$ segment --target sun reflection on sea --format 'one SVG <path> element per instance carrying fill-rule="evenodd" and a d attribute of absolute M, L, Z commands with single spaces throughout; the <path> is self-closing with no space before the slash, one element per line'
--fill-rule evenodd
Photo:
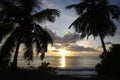
<path fill-rule="evenodd" d="M 67 67 L 66 66 L 65 56 L 62 56 L 61 59 L 61 63 L 60 67 L 65 68 L 63 67 Z"/>

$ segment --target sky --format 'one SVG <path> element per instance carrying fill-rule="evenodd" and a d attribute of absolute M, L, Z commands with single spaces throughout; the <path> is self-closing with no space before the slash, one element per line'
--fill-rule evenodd
<path fill-rule="evenodd" d="M 46 55 L 51 56 L 73 56 L 90 55 L 91 57 L 91 55 L 95 56 L 93 55 L 99 55 L 102 51 L 101 42 L 98 36 L 94 39 L 93 35 L 92 37 L 91 35 L 87 41 L 87 38 L 85 38 L 81 40 L 78 33 L 75 32 L 73 28 L 69 29 L 68 28 L 70 25 L 78 16 L 75 11 L 74 9 L 65 9 L 65 7 L 72 4 L 76 4 L 80 2 L 82 0 L 41 0 L 42 6 L 43 9 L 50 8 L 54 9 L 58 9 L 61 13 L 61 16 L 57 18 L 56 19 L 54 23 L 47 22 L 47 21 L 43 23 L 44 28 L 49 32 L 54 42 L 53 46 L 52 47 L 50 46 L 48 47 L 48 51 Z M 104 39 L 107 47 L 111 46 L 111 44 L 115 44 L 119 43 L 120 45 L 120 19 L 119 21 L 115 21 L 115 23 L 117 26 L 117 31 L 114 37 L 112 37 L 108 36 Z M 119 5 L 120 7 L 119 3 L 120 5 L 120 0 L 109 0 L 111 4 Z"/>

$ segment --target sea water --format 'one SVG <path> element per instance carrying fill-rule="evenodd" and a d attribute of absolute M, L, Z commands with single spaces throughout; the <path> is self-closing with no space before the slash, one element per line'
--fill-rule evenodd
<path fill-rule="evenodd" d="M 51 64 L 48 66 L 53 67 L 54 67 L 58 68 L 57 73 L 59 75 L 74 75 L 78 76 L 80 75 L 85 76 L 89 75 L 90 76 L 95 75 L 97 74 L 95 70 L 95 68 L 96 64 L 100 62 L 99 56 L 47 56 L 44 58 L 44 62 L 48 62 Z M 33 61 L 30 65 L 27 65 L 27 63 L 23 58 L 19 58 L 18 61 L 18 66 L 21 67 L 28 67 L 32 66 L 37 67 L 41 65 L 41 61 L 39 57 L 35 57 Z"/>

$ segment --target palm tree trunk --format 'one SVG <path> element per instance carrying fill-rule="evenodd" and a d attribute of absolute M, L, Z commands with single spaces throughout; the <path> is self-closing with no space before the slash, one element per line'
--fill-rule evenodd
<path fill-rule="evenodd" d="M 101 34 L 99 30 L 99 34 L 102 45 L 104 53 L 104 58 L 107 54 L 107 52 L 105 44 L 103 38 L 102 34 Z"/>
<path fill-rule="evenodd" d="M 15 53 L 14 56 L 14 57 L 11 67 L 13 69 L 17 69 L 17 61 L 18 55 L 20 44 L 20 40 L 18 40 Z"/>

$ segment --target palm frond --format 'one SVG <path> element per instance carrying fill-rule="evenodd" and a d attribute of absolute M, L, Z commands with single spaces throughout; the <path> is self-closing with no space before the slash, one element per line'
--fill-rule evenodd
<path fill-rule="evenodd" d="M 39 38 L 37 38 L 34 40 L 36 44 L 36 47 L 37 57 L 41 51 L 41 44 L 40 46 L 41 42 L 37 39 Z"/>
<path fill-rule="evenodd" d="M 77 4 L 71 4 L 73 5 L 69 5 L 64 8 L 69 9 L 74 8 L 78 6 Z"/>
<path fill-rule="evenodd" d="M 44 11 L 39 12 L 33 16 L 39 21 L 42 21 L 47 20 L 51 22 L 54 22 L 55 21 L 55 17 L 60 16 L 60 11 L 59 11 L 55 9 L 45 9 L 47 10 L 42 10 Z"/>
<path fill-rule="evenodd" d="M 34 5 L 35 5 L 35 0 L 20 0 L 22 4 L 23 8 L 26 13 L 30 14 L 32 10 Z"/>
<path fill-rule="evenodd" d="M 108 11 L 111 15 L 113 19 L 119 19 L 120 13 L 120 7 L 116 5 L 109 5 L 111 6 L 107 6 Z"/>
<path fill-rule="evenodd" d="M 14 46 L 15 48 L 16 37 L 17 37 L 14 31 L 8 38 L 5 42 L 1 48 L 0 53 L 0 57 L 1 55 L 3 59 L 4 58 L 9 59 L 11 55 L 11 51 L 13 51 Z"/>
<path fill-rule="evenodd" d="M 45 55 L 45 52 L 47 52 L 47 48 L 49 43 L 51 43 L 52 45 L 53 42 L 51 37 L 48 32 L 43 29 L 42 28 L 42 27 L 36 24 L 35 25 L 36 28 L 35 33 L 36 31 L 35 35 L 36 33 L 35 40 L 34 40 L 36 44 L 37 56 L 40 52 L 41 54 L 41 59 L 43 59 Z"/>
<path fill-rule="evenodd" d="M 66 9 L 69 9 L 74 8 L 76 11 L 78 15 L 84 14 L 83 13 L 87 8 L 89 5 L 87 2 L 84 1 L 78 4 L 75 4 L 67 6 Z"/>
<path fill-rule="evenodd" d="M 24 53 L 24 57 L 27 62 L 29 62 L 33 60 L 33 50 L 32 46 L 33 42 L 32 43 L 32 38 L 28 37 L 26 37 L 23 43 L 25 44 L 26 48 L 25 47 L 26 51 Z"/>
<path fill-rule="evenodd" d="M 21 16 L 23 13 L 20 7 L 16 6 L 17 5 L 12 5 L 12 4 L 8 2 L 5 2 L 3 3 L 4 7 L 0 13 L 0 16 L 6 16 L 6 18 L 12 18 L 15 17 L 13 18 Z"/>
<path fill-rule="evenodd" d="M 33 61 L 33 51 L 32 47 L 28 47 L 30 48 L 27 48 L 26 52 L 25 50 L 24 56 L 25 60 L 29 63 L 31 61 Z"/>
<path fill-rule="evenodd" d="M 3 39 L 3 37 L 5 37 L 7 35 L 14 29 L 13 22 L 9 21 L 5 22 L 1 24 L 0 25 L 0 43 Z"/>
<path fill-rule="evenodd" d="M 110 20 L 109 26 L 111 26 L 107 29 L 108 31 L 108 33 L 107 34 L 111 36 L 114 36 L 117 30 L 117 26 L 111 21 Z"/>
<path fill-rule="evenodd" d="M 40 59 L 43 60 L 45 56 L 45 53 L 41 53 Z"/>
<path fill-rule="evenodd" d="M 109 5 L 109 1 L 107 0 L 100 0 L 98 5 L 105 5 L 103 6 Z"/>
<path fill-rule="evenodd" d="M 86 33 L 87 27 L 86 27 L 88 24 L 89 19 L 88 21 L 89 18 L 87 13 L 85 14 L 84 14 L 77 18 L 69 27 L 70 29 L 72 25 L 74 27 L 76 32 L 80 32 L 85 31 Z"/>
<path fill-rule="evenodd" d="M 30 25 L 28 26 L 26 22 L 25 25 L 22 26 L 22 34 L 21 32 L 22 40 L 23 45 L 24 44 L 26 52 L 25 50 L 24 54 L 24 57 L 25 59 L 28 63 L 33 60 L 33 53 L 34 55 L 33 50 L 33 35 L 31 29 L 32 25 Z M 23 29 L 23 27 L 24 27 L 24 28 Z"/>
<path fill-rule="evenodd" d="M 120 13 L 119 11 L 118 14 L 115 15 L 111 18 L 115 19 L 113 18 L 119 19 Z"/>
<path fill-rule="evenodd" d="M 68 27 L 71 28 L 72 26 L 76 26 L 75 27 L 76 32 L 78 32 L 78 26 L 77 26 L 80 20 L 80 17 L 79 17 Z"/>
<path fill-rule="evenodd" d="M 16 41 L 21 37 L 19 35 L 21 34 L 20 30 L 21 32 L 21 28 L 19 27 L 17 27 L 10 35 L 5 41 L 1 47 L 0 53 L 0 57 L 3 63 L 7 65 L 8 63 L 9 65 L 11 55 L 13 52 L 14 50 L 15 45 L 16 47 Z M 6 63 L 3 62 L 8 62 Z"/>

